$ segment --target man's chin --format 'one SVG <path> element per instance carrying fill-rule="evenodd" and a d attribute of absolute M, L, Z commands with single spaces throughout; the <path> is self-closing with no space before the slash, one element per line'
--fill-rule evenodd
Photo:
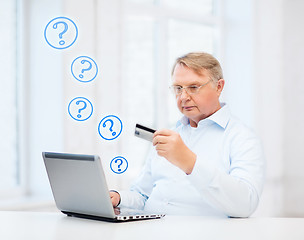
<path fill-rule="evenodd" d="M 183 115 L 190 119 L 196 119 L 197 115 L 198 114 L 193 111 L 183 111 Z"/>

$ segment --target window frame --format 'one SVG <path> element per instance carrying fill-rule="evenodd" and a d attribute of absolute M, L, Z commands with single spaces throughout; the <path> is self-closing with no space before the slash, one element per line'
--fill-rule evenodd
<path fill-rule="evenodd" d="M 15 59 L 14 59 L 16 70 L 14 78 L 15 82 L 15 88 L 14 92 L 15 104 L 16 113 L 15 117 L 16 125 L 15 124 L 16 130 L 16 144 L 15 148 L 16 160 L 14 169 L 15 173 L 15 177 L 14 182 L 15 182 L 15 186 L 3 189 L 0 189 L 0 196 L 1 200 L 20 196 L 24 194 L 24 183 L 21 177 L 21 170 L 20 147 L 20 122 L 21 122 L 19 113 L 21 100 L 20 99 L 19 76 L 20 78 L 19 67 L 20 62 L 19 57 L 19 53 L 20 39 L 17 37 L 20 36 L 20 21 L 19 17 L 20 9 L 20 0 L 16 0 L 10 3 L 15 5 L 13 7 L 15 11 L 13 18 L 15 19 L 16 23 L 13 30 L 16 36 L 15 47 L 14 51 L 16 52 Z M 9 49 L 10 52 L 13 49 Z M 13 159 L 9 159 L 10 162 Z"/>
<path fill-rule="evenodd" d="M 123 32 L 125 19 L 128 15 L 149 17 L 156 20 L 156 25 L 158 28 L 154 30 L 159 34 L 156 34 L 156 51 L 155 49 L 156 56 L 154 60 L 156 73 L 155 79 L 157 87 L 155 89 L 156 101 L 155 105 L 156 107 L 155 126 L 165 126 L 169 127 L 167 119 L 167 107 L 164 107 L 164 102 L 168 103 L 168 86 L 167 82 L 168 76 L 168 69 L 171 69 L 168 65 L 168 27 L 170 18 L 171 19 L 191 22 L 217 28 L 217 34 L 214 38 L 215 44 L 215 50 L 214 55 L 220 58 L 222 55 L 223 41 L 220 39 L 223 34 L 223 22 L 222 9 L 223 7 L 222 0 L 214 0 L 214 15 L 206 15 L 194 14 L 190 12 L 186 12 L 179 9 L 175 9 L 162 5 L 160 1 L 156 1 L 156 4 L 144 3 L 140 3 L 129 1 L 122 1 L 122 30 Z"/>

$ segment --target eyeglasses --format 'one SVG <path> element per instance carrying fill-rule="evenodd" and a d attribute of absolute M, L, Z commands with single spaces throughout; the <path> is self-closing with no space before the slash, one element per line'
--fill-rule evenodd
<path fill-rule="evenodd" d="M 211 80 L 208 81 L 208 82 L 204 84 L 199 86 L 195 85 L 191 85 L 186 87 L 178 86 L 179 85 L 174 85 L 170 86 L 170 88 L 173 94 L 177 95 L 177 96 L 182 94 L 183 88 L 187 93 L 189 95 L 197 94 L 202 87 L 208 84 Z"/>

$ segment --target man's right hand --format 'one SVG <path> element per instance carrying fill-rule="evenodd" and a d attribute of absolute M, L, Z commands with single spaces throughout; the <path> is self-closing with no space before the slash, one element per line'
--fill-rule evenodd
<path fill-rule="evenodd" d="M 111 200 L 113 207 L 117 207 L 120 202 L 120 194 L 117 192 L 111 191 L 109 192 Z"/>

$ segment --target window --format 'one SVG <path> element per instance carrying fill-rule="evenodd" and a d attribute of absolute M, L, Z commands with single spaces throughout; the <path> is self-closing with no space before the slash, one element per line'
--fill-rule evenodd
<path fill-rule="evenodd" d="M 0 30 L 1 34 L 0 43 L 0 53 L 1 51 L 0 60 L 1 77 L 0 98 L 0 120 L 1 118 L 0 131 L 1 135 L 0 142 L 0 150 L 1 154 L 0 165 L 0 193 L 6 192 L 17 187 L 20 183 L 19 165 L 18 156 L 18 133 L 17 94 L 17 75 L 16 71 L 17 65 L 17 24 L 16 1 L 6 0 L 0 1 Z"/>
<path fill-rule="evenodd" d="M 26 4 L 22 1 L 3 0 L 0 4 L 1 30 L 0 46 L 1 86 L 0 90 L 1 122 L 0 128 L 1 136 L 0 148 L 2 156 L 0 160 L 0 193 L 24 186 L 31 191 L 40 194 L 49 187 L 40 154 L 42 150 L 67 151 L 79 151 L 89 153 L 101 151 L 106 162 L 114 153 L 119 152 L 129 160 L 130 167 L 124 177 L 128 175 L 132 179 L 140 170 L 151 144 L 138 138 L 133 137 L 135 124 L 139 123 L 154 128 L 173 127 L 180 115 L 175 105 L 175 101 L 169 90 L 171 67 L 176 57 L 191 51 L 207 51 L 217 55 L 218 47 L 219 18 L 215 13 L 215 0 L 191 0 L 187 1 L 175 0 L 149 0 L 95 1 L 88 3 L 81 1 L 66 3 L 64 11 L 60 0 L 52 9 L 47 5 Z M 76 94 L 74 81 L 65 76 L 70 76 L 69 68 L 71 59 L 80 54 L 79 49 L 90 52 L 100 59 L 101 78 L 108 80 L 93 83 L 86 88 L 92 98 L 102 99 L 96 105 L 96 117 L 81 127 L 66 117 L 66 109 L 61 107 L 63 102 Z M 61 12 L 68 13 L 79 25 L 82 30 L 82 37 L 97 43 L 94 50 L 91 44 L 79 42 L 68 51 L 57 52 L 46 46 L 40 35 L 49 19 Z M 102 142 L 97 135 L 98 142 L 95 144 L 96 127 L 95 122 L 108 108 L 111 112 L 113 107 L 105 107 L 107 101 L 102 101 L 110 96 L 106 86 L 113 87 L 119 84 L 119 89 L 115 93 L 115 107 L 119 104 L 119 116 L 123 120 L 126 139 L 121 138 L 114 144 Z M 24 25 L 31 30 L 31 35 L 19 34 L 18 5 L 26 5 L 24 17 L 30 17 Z M 96 9 L 95 15 L 87 19 L 78 12 L 84 8 Z M 85 18 L 91 26 L 99 26 L 96 28 L 83 28 Z M 41 82 L 41 73 L 48 72 Z M 111 151 L 103 148 L 110 146 L 115 150 Z M 111 16 L 115 23 L 106 21 Z M 23 108 L 28 104 L 31 111 Z M 22 102 L 23 97 L 27 99 L 28 103 Z M 87 89 L 95 84 L 96 88 Z M 50 118 L 48 113 L 57 117 Z M 52 92 L 57 92 L 54 99 Z M 84 126 L 88 127 L 89 131 L 84 130 Z M 119 179 L 114 175 L 113 180 Z M 22 71 L 28 71 L 23 75 Z M 98 89 L 103 90 L 97 93 Z"/>
<path fill-rule="evenodd" d="M 142 1 L 134 0 L 125 0 L 123 6 L 122 27 L 123 31 L 122 36 L 122 83 L 123 87 L 122 96 L 122 108 L 124 112 L 126 129 L 134 129 L 135 124 L 139 123 L 154 128 L 173 127 L 180 116 L 176 106 L 174 97 L 170 94 L 169 89 L 171 78 L 171 68 L 175 59 L 183 54 L 193 51 L 204 51 L 212 53 L 216 55 L 217 43 L 217 38 L 219 30 L 219 22 L 218 18 L 215 14 L 215 1 L 211 0 L 172 1 L 172 0 L 157 1 L 149 0 Z M 137 168 L 135 172 L 139 170 L 147 153 L 150 144 L 132 137 L 128 142 L 122 144 L 122 150 L 132 161 Z"/>

